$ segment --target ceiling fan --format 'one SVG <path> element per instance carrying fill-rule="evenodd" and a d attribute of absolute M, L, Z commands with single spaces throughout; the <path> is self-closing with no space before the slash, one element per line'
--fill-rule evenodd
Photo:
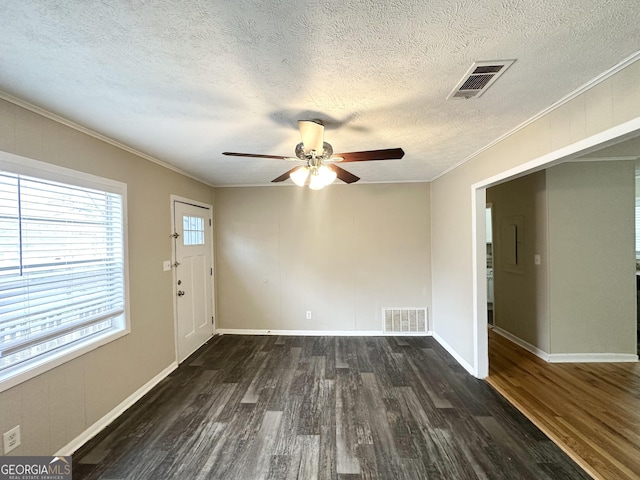
<path fill-rule="evenodd" d="M 302 142 L 297 145 L 295 149 L 296 157 L 292 157 L 231 152 L 223 152 L 223 155 L 232 156 L 277 159 L 306 162 L 302 166 L 297 166 L 272 180 L 272 182 L 281 182 L 289 178 L 297 185 L 304 186 L 309 178 L 309 188 L 318 190 L 331 183 L 337 178 L 348 184 L 357 182 L 360 178 L 334 164 L 334 162 L 347 162 L 400 159 L 404 156 L 404 151 L 400 148 L 396 148 L 334 154 L 332 146 L 324 140 L 324 126 L 320 120 L 298 120 L 298 126 L 300 131 Z"/>

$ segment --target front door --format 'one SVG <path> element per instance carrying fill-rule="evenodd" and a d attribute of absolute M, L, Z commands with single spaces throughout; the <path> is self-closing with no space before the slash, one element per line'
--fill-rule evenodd
<path fill-rule="evenodd" d="M 177 344 L 178 362 L 181 362 L 206 342 L 213 334 L 213 306 L 212 277 L 213 273 L 211 227 L 211 209 L 209 208 L 174 200 L 175 251 L 176 283 L 175 287 L 177 320 Z"/>

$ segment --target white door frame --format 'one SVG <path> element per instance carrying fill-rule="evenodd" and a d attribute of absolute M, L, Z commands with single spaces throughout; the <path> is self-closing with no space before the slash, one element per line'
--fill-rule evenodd
<path fill-rule="evenodd" d="M 210 254 L 213 267 L 212 280 L 212 314 L 214 318 L 212 330 L 214 336 L 217 329 L 217 323 L 216 319 L 217 315 L 216 308 L 215 267 L 213 225 L 213 206 L 209 204 L 173 194 L 170 197 L 171 229 L 171 236 L 176 232 L 175 215 L 174 206 L 176 201 L 210 209 L 211 223 L 209 230 L 211 241 L 211 249 Z M 172 280 L 173 305 L 174 319 L 174 353 L 176 362 L 179 362 L 178 343 L 178 317 L 177 294 L 178 289 L 177 280 L 177 270 L 174 266 L 176 260 L 176 250 L 173 243 L 171 248 Z"/>
<path fill-rule="evenodd" d="M 474 355 L 473 374 L 478 378 L 487 378 L 489 371 L 488 346 L 488 316 L 486 306 L 487 279 L 486 274 L 486 189 L 499 184 L 561 163 L 571 159 L 602 148 L 637 136 L 640 131 L 640 116 L 636 118 L 539 157 L 520 165 L 475 183 L 471 187 L 472 221 L 473 295 L 473 321 Z"/>

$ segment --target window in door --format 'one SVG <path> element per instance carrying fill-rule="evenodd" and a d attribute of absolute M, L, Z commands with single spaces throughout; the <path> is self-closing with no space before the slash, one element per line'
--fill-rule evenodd
<path fill-rule="evenodd" d="M 205 245 L 205 225 L 203 217 L 191 216 L 183 215 L 183 243 L 185 246 L 198 245 Z"/>

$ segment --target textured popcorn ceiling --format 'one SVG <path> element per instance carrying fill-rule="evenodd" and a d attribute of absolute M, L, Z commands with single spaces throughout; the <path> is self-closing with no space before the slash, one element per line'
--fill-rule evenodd
<path fill-rule="evenodd" d="M 638 0 L 488 0 L 365 0 L 214 0 L 184 1 L 106 0 L 102 1 L 4 0 L 0 4 L 0 90 L 84 126 L 215 185 L 265 184 L 292 166 L 277 160 L 223 157 L 223 150 L 291 156 L 299 138 L 295 120 L 321 118 L 327 126 L 325 137 L 336 152 L 401 147 L 407 152 L 403 160 L 343 165 L 366 182 L 430 180 L 638 50 L 640 15 Z M 516 58 L 515 64 L 478 100 L 444 100 L 474 61 Z"/>

